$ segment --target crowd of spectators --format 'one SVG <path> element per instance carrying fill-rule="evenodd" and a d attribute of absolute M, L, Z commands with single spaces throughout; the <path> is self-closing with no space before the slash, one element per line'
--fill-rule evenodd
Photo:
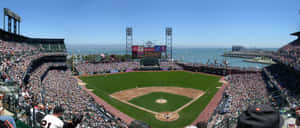
<path fill-rule="evenodd" d="M 269 104 L 270 102 L 267 89 L 261 74 L 259 73 L 247 73 L 243 74 L 237 74 L 227 75 L 226 80 L 231 84 L 224 91 L 223 99 L 221 101 L 219 105 L 216 109 L 215 115 L 211 117 L 211 121 L 209 122 L 209 126 L 213 126 L 214 128 L 218 128 L 235 127 L 237 123 L 237 119 L 241 113 L 247 109 L 249 105 L 265 104 Z"/>
<path fill-rule="evenodd" d="M 37 54 L 38 50 L 38 48 L 34 46 L 26 44 L 27 43 L 19 43 L 3 41 L 0 40 L 0 51 L 1 55 L 0 60 L 0 80 L 5 82 L 12 81 L 18 81 L 19 83 L 20 84 L 23 73 L 26 72 L 26 65 L 27 67 L 30 63 L 30 60 L 33 59 L 31 55 Z"/>
<path fill-rule="evenodd" d="M 63 63 L 45 63 L 38 67 L 35 71 L 31 73 L 30 80 L 29 84 L 22 88 L 19 102 L 20 106 L 25 109 L 20 111 L 19 115 L 20 119 L 28 124 L 31 122 L 26 122 L 29 118 L 33 119 L 33 117 L 27 115 L 26 108 L 33 106 L 38 108 L 35 112 L 43 112 L 43 114 L 47 114 L 53 110 L 55 106 L 60 105 L 64 107 L 66 111 L 63 116 L 63 120 L 68 122 L 75 116 L 84 115 L 84 119 L 78 127 L 82 128 L 97 127 L 110 127 L 115 128 L 126 127 L 126 124 L 124 123 L 118 118 L 106 111 L 104 107 L 99 105 L 94 102 L 92 97 L 88 95 L 85 91 L 81 90 L 81 88 L 78 84 L 76 79 L 72 77 L 71 71 L 57 70 L 48 70 L 50 66 L 55 67 L 59 66 L 63 66 Z M 46 74 L 41 83 L 40 84 L 41 78 L 45 74 Z"/>
<path fill-rule="evenodd" d="M 25 43 L 9 42 L 0 40 L 0 82 L 5 83 L 12 83 L 20 88 L 19 95 L 19 100 L 20 110 L 17 116 L 20 120 L 26 122 L 28 119 L 33 120 L 32 116 L 28 115 L 28 107 L 32 113 L 32 106 L 37 107 L 37 111 L 48 113 L 57 105 L 62 105 L 66 110 L 63 116 L 63 121 L 68 121 L 77 115 L 84 115 L 84 118 L 79 127 L 85 128 L 94 127 L 111 127 L 115 128 L 124 127 L 128 127 L 118 118 L 111 114 L 102 106 L 95 103 L 92 97 L 82 90 L 78 84 L 76 79 L 72 77 L 72 72 L 69 70 L 48 70 L 52 66 L 62 66 L 62 63 L 45 63 L 40 66 L 31 73 L 28 84 L 23 83 L 24 76 L 30 66 L 33 60 L 55 53 L 49 53 L 41 52 L 42 48 Z M 244 73 L 242 74 L 233 74 L 226 76 L 226 80 L 231 84 L 225 89 L 223 97 L 215 113 L 211 118 L 209 125 L 216 128 L 231 127 L 235 127 L 239 115 L 251 105 L 264 104 L 270 104 L 270 100 L 269 95 L 265 81 L 260 73 Z M 294 106 L 300 103 L 299 91 L 300 75 L 294 69 L 299 69 L 299 53 L 294 51 L 282 52 L 282 51 L 272 55 L 272 58 L 294 68 L 293 70 L 279 64 L 269 66 L 263 69 L 264 72 L 272 83 L 275 84 L 286 97 L 290 106 Z M 140 62 L 117 62 L 115 63 L 100 63 L 96 64 L 90 63 L 80 63 L 75 66 L 78 72 L 83 74 L 98 73 L 105 73 L 115 71 L 130 71 L 140 69 Z M 214 69 L 223 68 L 228 68 L 223 64 L 203 64 L 185 63 L 184 66 L 199 67 L 203 66 L 210 67 Z M 182 69 L 182 67 L 172 62 L 160 62 L 160 69 Z M 284 49 L 290 49 L 287 45 Z"/>
<path fill-rule="evenodd" d="M 0 78 L 1 86 L 5 85 L 6 86 L 8 85 L 13 86 L 17 88 L 21 88 L 23 84 L 23 79 L 28 67 L 33 59 L 35 59 L 42 55 L 38 47 L 31 45 L 28 44 L 24 42 L 21 43 L 4 41 L 0 40 L 0 54 L 1 52 L 0 61 Z M 14 93 L 17 93 L 16 95 L 9 95 L 12 96 L 8 99 L 13 100 L 17 100 L 18 91 Z M 16 103 L 14 108 L 15 108 L 19 105 L 17 104 Z"/>
<path fill-rule="evenodd" d="M 292 107 L 293 106 L 300 104 L 300 94 L 299 96 L 300 88 L 299 86 L 300 82 L 300 73 L 294 70 L 289 67 L 280 65 L 281 64 L 274 64 L 276 65 L 271 65 L 265 68 L 264 67 L 264 72 L 273 85 L 277 87 L 284 96 L 288 102 L 288 106 Z"/>
<path fill-rule="evenodd" d="M 168 61 L 161 61 L 160 64 L 160 68 L 163 69 L 170 69 L 183 70 L 183 68 L 175 63 L 176 62 Z"/>
<path fill-rule="evenodd" d="M 80 63 L 75 66 L 78 72 L 82 74 L 86 74 L 103 73 L 113 72 L 130 71 L 137 70 L 141 68 L 140 62 L 118 62 L 114 63 Z M 179 70 L 183 69 L 182 67 L 173 62 L 169 61 L 162 61 L 164 62 L 160 62 L 160 68 L 163 69 L 169 70 L 170 69 L 174 69 Z"/>
<path fill-rule="evenodd" d="M 95 64 L 91 63 L 80 63 L 76 65 L 76 68 L 79 73 L 86 74 L 92 73 L 96 72 L 103 73 L 114 71 L 119 71 L 134 70 L 139 69 L 140 65 L 139 66 L 139 62 L 120 62 L 118 63 L 99 63 Z"/>
<path fill-rule="evenodd" d="M 45 109 L 42 111 L 51 111 L 55 106 L 60 105 L 64 107 L 65 111 L 63 117 L 63 121 L 69 121 L 75 116 L 84 115 L 84 119 L 78 127 L 82 128 L 99 127 L 108 127 L 115 128 L 126 127 L 126 125 L 119 119 L 113 116 L 113 115 L 106 111 L 104 107 L 99 105 L 95 103 L 92 97 L 88 95 L 85 91 L 81 90 L 81 88 L 78 84 L 76 79 L 72 77 L 71 71 L 67 70 L 66 71 L 60 70 L 50 70 L 42 82 L 42 86 L 34 82 L 35 77 L 30 84 L 31 89 L 35 98 L 30 98 L 35 100 L 39 103 L 42 103 L 42 100 L 45 100 L 46 105 L 41 108 Z M 48 66 L 44 64 L 41 68 L 34 72 L 34 76 L 40 76 L 48 68 L 42 68 Z M 45 93 L 43 97 L 40 90 L 43 90 L 44 86 Z M 44 99 L 40 98 L 44 97 Z"/>
<path fill-rule="evenodd" d="M 31 67 L 32 61 L 55 53 L 49 53 L 41 52 L 40 48 L 26 43 L 19 43 L 3 41 L 0 41 L 0 51 L 1 55 L 0 62 L 0 82 L 7 83 L 12 82 L 21 89 L 17 93 L 19 98 L 18 111 L 16 117 L 27 124 L 32 124 L 34 119 L 38 118 L 37 112 L 40 112 L 44 114 L 50 113 L 56 105 L 62 105 L 65 107 L 66 111 L 63 117 L 65 121 L 71 120 L 73 116 L 75 116 L 79 114 L 84 115 L 84 121 L 78 126 L 83 128 L 94 127 L 110 127 L 114 128 L 127 127 L 125 123 L 124 123 L 118 118 L 109 113 L 103 106 L 96 104 L 93 100 L 93 98 L 83 91 L 77 83 L 76 79 L 72 77 L 71 71 L 57 70 L 49 70 L 49 67 L 63 66 L 63 63 L 45 63 L 41 65 L 32 72 L 31 71 L 29 81 L 28 85 L 23 82 L 25 74 Z M 126 64 L 118 64 L 115 66 L 131 67 L 131 65 L 124 63 Z M 33 110 L 35 110 L 35 114 L 33 114 Z"/>
<path fill-rule="evenodd" d="M 60 53 L 49 53 L 41 52 L 41 47 L 34 46 L 26 43 L 19 43 L 3 41 L 0 40 L 0 54 L 1 52 L 0 61 L 0 81 L 9 82 L 9 81 L 13 81 L 18 82 L 18 85 L 22 85 L 22 78 L 24 77 L 24 73 L 26 72 L 31 65 L 31 62 L 36 59 L 40 58 L 44 56 L 48 56 L 54 54 L 62 54 Z"/>

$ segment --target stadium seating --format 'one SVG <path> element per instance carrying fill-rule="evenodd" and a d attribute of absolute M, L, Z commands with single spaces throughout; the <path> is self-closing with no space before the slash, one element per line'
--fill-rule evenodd
<path fill-rule="evenodd" d="M 0 40 L 0 51 L 1 55 L 0 66 L 0 78 L 3 83 L 1 86 L 7 86 L 11 83 L 15 83 L 11 85 L 19 88 L 13 92 L 19 94 L 18 98 L 13 95 L 5 101 L 5 104 L 9 105 L 8 108 L 15 108 L 10 110 L 15 113 L 18 119 L 17 124 L 20 127 L 28 127 L 24 125 L 32 126 L 39 125 L 38 121 L 46 114 L 52 111 L 52 110 L 55 105 L 62 104 L 67 108 L 67 110 L 63 117 L 66 121 L 71 119 L 71 117 L 77 114 L 84 114 L 86 118 L 84 122 L 78 127 L 126 127 L 126 124 L 124 123 L 118 118 L 106 111 L 104 107 L 95 103 L 92 98 L 79 87 L 76 80 L 72 77 L 72 73 L 68 70 L 65 63 L 66 59 L 65 46 L 54 45 L 50 46 L 51 49 L 44 50 L 50 45 L 33 45 L 33 43 L 9 41 Z M 34 116 L 31 116 L 33 107 L 36 109 Z M 20 103 L 9 104 L 13 101 Z M 60 88 L 62 91 L 55 91 Z M 65 89 L 69 87 L 69 91 Z M 51 99 L 52 97 L 56 99 Z"/>

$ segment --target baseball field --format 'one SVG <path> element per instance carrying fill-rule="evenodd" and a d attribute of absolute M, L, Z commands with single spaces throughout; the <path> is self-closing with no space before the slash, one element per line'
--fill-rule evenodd
<path fill-rule="evenodd" d="M 204 74 L 180 71 L 172 71 L 168 72 L 162 71 L 164 72 L 134 72 L 105 75 L 80 77 L 81 80 L 86 83 L 86 87 L 93 90 L 94 95 L 95 94 L 122 112 L 135 119 L 144 121 L 151 125 L 154 128 L 182 128 L 192 123 L 202 111 L 217 92 L 222 83 L 219 82 L 220 77 Z"/>

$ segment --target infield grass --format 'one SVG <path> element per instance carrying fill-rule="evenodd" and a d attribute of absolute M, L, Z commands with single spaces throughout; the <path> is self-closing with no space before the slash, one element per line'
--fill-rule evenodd
<path fill-rule="evenodd" d="M 156 112 L 172 112 L 176 110 L 187 103 L 193 99 L 188 97 L 168 93 L 160 92 L 154 92 L 152 93 L 146 94 L 146 95 L 134 98 L 131 100 L 129 102 L 134 104 L 145 108 Z M 157 98 L 158 99 L 166 99 L 167 101 L 167 103 L 159 104 L 161 103 L 156 103 Z"/>
<path fill-rule="evenodd" d="M 172 71 L 170 72 L 133 72 L 117 74 L 108 75 L 104 76 L 105 75 L 96 76 L 80 77 L 83 81 L 83 82 L 87 83 L 87 88 L 92 89 L 95 94 L 100 97 L 107 102 L 118 109 L 122 112 L 127 114 L 135 119 L 144 121 L 151 125 L 154 128 L 182 128 L 192 123 L 196 118 L 202 111 L 213 97 L 219 89 L 215 87 L 221 86 L 223 84 L 218 82 L 221 77 L 210 75 L 195 73 L 180 71 Z M 111 94 L 122 90 L 134 88 L 139 87 L 148 87 L 151 86 L 166 86 L 191 88 L 200 90 L 205 91 L 205 94 L 197 100 L 179 112 L 180 117 L 178 120 L 171 122 L 166 122 L 160 121 L 155 119 L 155 115 L 136 108 L 121 102 L 109 96 Z M 153 102 L 152 100 L 148 102 Z"/>

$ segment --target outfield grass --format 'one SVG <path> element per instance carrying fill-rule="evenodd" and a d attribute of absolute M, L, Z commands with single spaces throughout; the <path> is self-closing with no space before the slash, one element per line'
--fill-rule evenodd
<path fill-rule="evenodd" d="M 98 76 L 80 77 L 87 84 L 87 88 L 92 89 L 95 94 L 121 111 L 134 118 L 138 120 L 142 120 L 148 123 L 154 128 L 182 128 L 187 125 L 191 124 L 201 112 L 213 97 L 218 90 L 218 88 L 215 88 L 222 85 L 218 82 L 220 77 L 188 72 L 180 71 L 175 71 L 171 72 L 134 72 L 118 74 L 114 74 L 105 76 Z M 180 117 L 178 120 L 171 122 L 167 122 L 159 121 L 155 119 L 155 115 L 152 114 L 133 107 L 119 101 L 108 96 L 113 93 L 118 92 L 125 89 L 129 89 L 139 87 L 148 87 L 150 86 L 173 86 L 197 89 L 205 91 L 206 93 L 196 101 L 181 111 L 179 113 Z"/>
<path fill-rule="evenodd" d="M 129 102 L 134 104 L 145 108 L 156 112 L 172 112 L 176 110 L 187 103 L 193 99 L 188 97 L 168 93 L 160 92 L 152 92 L 154 93 L 149 93 L 149 94 L 134 98 L 131 100 Z M 161 98 L 167 100 L 167 103 L 162 104 L 156 103 L 156 100 Z"/>

